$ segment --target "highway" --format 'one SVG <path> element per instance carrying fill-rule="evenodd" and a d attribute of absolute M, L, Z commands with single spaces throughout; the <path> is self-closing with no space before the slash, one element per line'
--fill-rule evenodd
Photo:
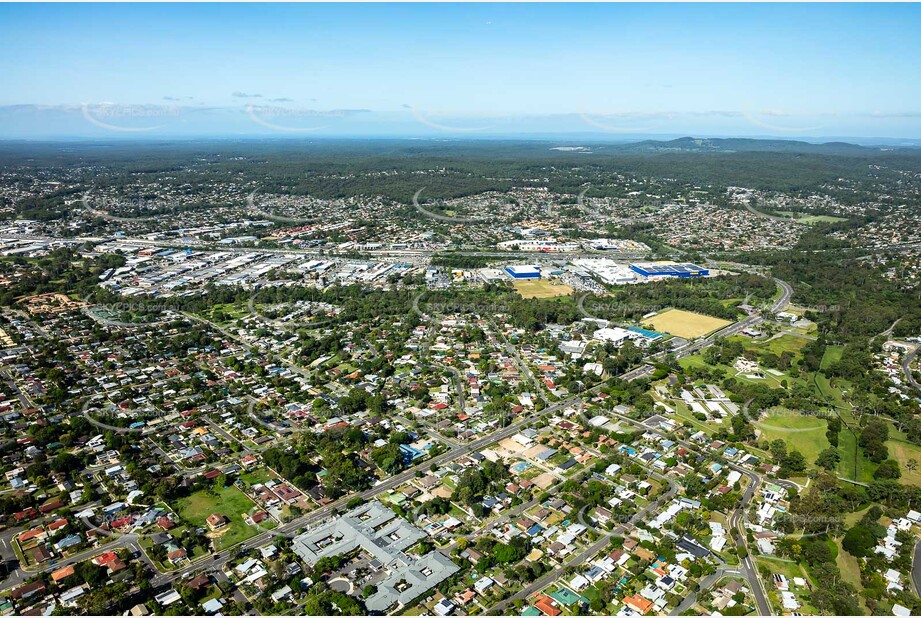
<path fill-rule="evenodd" d="M 213 251 L 243 253 L 256 251 L 265 253 L 294 254 L 312 257 L 351 259 L 344 256 L 340 257 L 329 251 L 289 248 L 240 247 L 208 244 L 200 241 L 196 245 L 181 241 L 159 240 L 150 240 L 145 238 L 106 236 L 85 236 L 73 238 L 58 238 L 35 234 L 18 234 L 14 236 L 17 240 L 33 242 L 79 244 L 90 242 L 97 243 L 115 241 L 131 244 L 155 247 L 184 249 L 191 246 L 203 251 Z M 384 249 L 365 252 L 372 257 L 382 257 L 414 259 L 429 258 L 435 254 L 493 257 L 512 260 L 539 259 L 566 260 L 579 257 L 607 257 L 628 261 L 649 258 L 650 252 L 634 253 L 623 252 L 581 251 L 551 253 L 547 252 L 522 252 L 499 251 L 494 249 L 449 251 L 434 249 Z M 870 245 L 849 247 L 848 251 L 863 251 L 874 253 L 921 247 L 921 242 L 910 242 L 880 246 Z M 842 251 L 839 249 L 813 249 L 804 251 L 810 253 L 824 253 L 830 251 Z M 658 254 L 660 258 L 679 257 L 675 255 Z M 711 255 L 718 259 L 718 254 L 714 251 Z M 127 219 L 127 221 L 141 221 L 141 219 Z M 95 214 L 104 215 L 98 211 L 91 211 Z"/>

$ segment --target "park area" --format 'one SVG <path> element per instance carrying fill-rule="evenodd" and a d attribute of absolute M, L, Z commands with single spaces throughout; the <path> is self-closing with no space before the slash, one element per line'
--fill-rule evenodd
<path fill-rule="evenodd" d="M 676 309 L 670 309 L 644 320 L 644 325 L 651 326 L 653 330 L 688 339 L 700 337 L 731 324 L 729 321 L 700 314 Z"/>
<path fill-rule="evenodd" d="M 258 510 L 254 502 L 234 486 L 211 490 L 200 490 L 178 501 L 177 510 L 182 518 L 196 526 L 208 530 L 207 519 L 211 514 L 220 514 L 227 518 L 228 522 L 224 527 L 212 532 L 208 531 L 208 537 L 213 539 L 215 549 L 222 550 L 241 542 L 257 534 L 261 530 L 246 523 L 243 516 Z M 268 529 L 269 519 L 261 525 Z"/>
<path fill-rule="evenodd" d="M 830 446 L 826 434 L 828 425 L 826 420 L 817 416 L 807 415 L 797 411 L 777 408 L 769 411 L 763 419 L 754 423 L 755 427 L 761 430 L 763 439 L 770 441 L 780 439 L 785 442 L 789 451 L 796 450 L 802 453 L 808 465 L 812 466 L 821 451 Z"/>
<path fill-rule="evenodd" d="M 573 292 L 573 288 L 564 284 L 554 284 L 548 281 L 541 279 L 533 279 L 529 280 L 517 280 L 513 281 L 513 285 L 518 293 L 525 299 L 535 298 L 540 299 L 551 298 L 568 295 Z"/>
<path fill-rule="evenodd" d="M 899 463 L 902 482 L 914 486 L 921 485 L 921 470 L 919 470 L 919 463 L 921 463 L 921 447 L 901 439 L 891 439 L 886 441 L 886 445 L 888 449 L 889 458 L 894 459 Z M 890 428 L 890 434 L 895 433 Z"/>
<path fill-rule="evenodd" d="M 794 221 L 801 224 L 812 225 L 819 223 L 834 223 L 847 221 L 847 218 L 838 217 L 827 215 L 810 215 L 803 213 L 788 211 L 777 211 L 777 213 L 786 217 L 790 217 Z"/>

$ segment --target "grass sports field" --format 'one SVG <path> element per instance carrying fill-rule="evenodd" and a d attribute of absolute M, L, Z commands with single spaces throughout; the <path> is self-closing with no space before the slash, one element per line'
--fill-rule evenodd
<path fill-rule="evenodd" d="M 567 285 L 554 285 L 547 281 L 540 279 L 534 280 L 514 280 L 513 284 L 517 292 L 524 298 L 534 298 L 543 299 L 569 295 L 573 292 L 573 288 Z"/>
<path fill-rule="evenodd" d="M 687 339 L 699 337 L 731 324 L 729 321 L 691 312 L 675 309 L 670 309 L 643 321 L 656 331 L 663 332 Z"/>

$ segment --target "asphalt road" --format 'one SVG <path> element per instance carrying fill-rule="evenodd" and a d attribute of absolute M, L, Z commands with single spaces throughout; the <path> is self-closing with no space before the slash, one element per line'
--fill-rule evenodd
<path fill-rule="evenodd" d="M 915 593 L 921 595 L 921 540 L 915 546 L 913 556 L 911 578 Z M 919 349 L 921 344 L 913 350 L 905 354 L 902 361 L 902 368 L 906 382 L 921 393 L 921 384 L 918 383 L 911 370 L 911 364 Z"/>
<path fill-rule="evenodd" d="M 919 540 L 914 547 L 912 567 L 911 578 L 912 583 L 915 593 L 921 596 L 921 540 Z"/>
<path fill-rule="evenodd" d="M 743 522 L 744 510 L 753 498 L 756 491 L 761 482 L 761 477 L 744 469 L 742 473 L 749 478 L 749 483 L 745 490 L 741 501 L 730 517 L 730 529 L 737 547 L 741 547 L 748 550 Z M 769 602 L 760 577 L 750 555 L 747 555 L 742 561 L 742 569 L 751 589 L 756 601 L 760 615 L 771 615 L 771 607 Z"/>
<path fill-rule="evenodd" d="M 428 257 L 436 253 L 459 255 L 486 256 L 511 259 L 539 258 L 560 260 L 576 257 L 613 257 L 624 260 L 648 258 L 648 252 L 631 254 L 610 252 L 584 251 L 552 253 L 540 252 L 502 252 L 494 250 L 471 250 L 451 251 L 428 249 L 411 250 L 401 249 L 383 249 L 366 252 L 370 255 L 380 257 L 399 257 L 403 256 L 407 258 Z M 75 244 L 87 242 L 103 242 L 115 240 L 135 245 L 179 248 L 184 249 L 190 246 L 189 242 L 162 240 L 152 240 L 136 237 L 96 236 L 83 236 L 71 239 L 65 239 L 34 234 L 18 234 L 11 236 L 18 240 L 40 242 L 59 242 L 63 240 Z M 209 245 L 203 242 L 199 248 L 205 250 L 240 253 L 256 251 L 267 253 L 292 254 L 329 258 L 348 259 L 317 250 L 287 248 L 283 249 L 241 247 Z M 882 252 L 919 247 L 921 242 L 910 242 L 878 246 L 869 245 L 852 247 L 850 251 Z M 820 249 L 806 251 L 812 253 L 821 253 L 840 250 Z M 717 260 L 719 253 L 711 252 L 710 256 Z M 129 221 L 139 221 L 142 219 L 129 219 Z"/>
<path fill-rule="evenodd" d="M 905 354 L 902 361 L 902 368 L 906 381 L 917 390 L 921 393 L 921 386 L 915 378 L 911 370 L 911 364 L 917 354 L 919 349 L 921 349 L 921 343 L 915 349 Z"/>
<path fill-rule="evenodd" d="M 574 559 L 549 572 L 514 595 L 488 609 L 488 614 L 501 614 L 515 599 L 524 599 L 558 579 L 565 568 L 579 566 L 603 549 L 608 542 L 608 537 L 604 537 Z M 761 480 L 760 476 L 734 465 L 729 466 L 746 475 L 750 480 L 739 506 L 733 513 L 734 532 L 738 546 L 745 547 L 745 537 L 741 532 L 741 514 L 752 499 Z M 675 356 L 685 356 L 696 352 L 714 343 L 718 338 L 734 334 L 749 326 L 761 322 L 761 317 L 749 316 L 741 321 L 727 327 L 680 350 Z M 743 560 L 743 571 L 755 598 L 760 615 L 773 615 L 759 576 L 750 557 Z M 774 279 L 783 292 L 771 308 L 772 312 L 781 311 L 789 303 L 793 290 L 789 284 L 779 279 Z M 635 515 L 633 521 L 637 521 L 658 504 L 658 500 Z M 637 420 L 614 413 L 621 419 L 647 429 L 651 429 Z M 628 372 L 635 377 L 649 370 L 647 365 Z M 697 447 L 683 441 L 677 441 L 694 453 Z M 626 527 L 621 525 L 616 532 L 622 532 Z M 653 356 L 663 356 L 668 352 L 661 352 Z M 632 379 L 627 375 L 623 375 L 623 379 Z M 716 577 L 709 585 L 718 580 Z M 659 433 L 665 433 L 652 429 Z"/>
<path fill-rule="evenodd" d="M 696 591 L 689 592 L 682 602 L 670 612 L 670 616 L 678 616 L 683 614 L 694 607 L 700 594 L 712 588 L 718 582 L 727 576 L 733 575 L 737 576 L 742 574 L 736 569 L 728 569 L 720 567 L 717 571 L 701 580 L 699 587 Z"/>

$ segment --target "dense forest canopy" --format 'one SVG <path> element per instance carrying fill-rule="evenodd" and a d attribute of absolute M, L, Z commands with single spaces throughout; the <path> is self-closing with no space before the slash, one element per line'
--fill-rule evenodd
<path fill-rule="evenodd" d="M 816 144 L 795 141 L 730 139 L 653 141 L 626 143 L 575 142 L 567 137 L 558 141 L 365 139 L 216 140 L 177 142 L 8 142 L 0 144 L 0 167 L 31 173 L 47 168 L 80 169 L 86 180 L 103 187 L 138 175 L 167 173 L 179 185 L 192 178 L 237 181 L 257 180 L 262 189 L 327 198 L 367 194 L 381 195 L 409 203 L 424 177 L 427 197 L 456 197 L 532 184 L 563 193 L 577 193 L 589 182 L 600 195 L 605 195 L 605 186 L 619 174 L 655 178 L 667 178 L 692 185 L 745 186 L 757 189 L 811 191 L 842 176 L 868 182 L 894 173 L 895 169 L 921 171 L 921 149 L 883 149 L 838 143 Z M 561 151 L 554 148 L 577 145 L 587 148 L 581 151 Z M 385 175 L 368 175 L 374 172 L 399 172 Z"/>

